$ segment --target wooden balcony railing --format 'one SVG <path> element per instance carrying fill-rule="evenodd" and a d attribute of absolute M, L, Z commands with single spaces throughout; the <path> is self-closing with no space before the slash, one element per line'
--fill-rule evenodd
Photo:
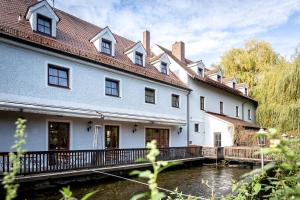
<path fill-rule="evenodd" d="M 102 150 L 81 150 L 59 151 L 38 151 L 26 152 L 20 159 L 21 167 L 19 171 L 19 175 L 33 174 L 37 173 L 56 172 L 70 170 L 98 168 L 113 166 L 135 164 L 145 162 L 146 155 L 149 150 L 145 148 L 138 148 L 134 149 L 124 149 Z M 160 154 L 156 160 L 172 160 L 189 158 L 202 157 L 202 147 L 197 146 L 193 147 L 182 147 L 160 148 Z M 0 152 L 0 176 L 4 172 L 11 171 L 12 165 L 9 160 L 8 152 Z"/>

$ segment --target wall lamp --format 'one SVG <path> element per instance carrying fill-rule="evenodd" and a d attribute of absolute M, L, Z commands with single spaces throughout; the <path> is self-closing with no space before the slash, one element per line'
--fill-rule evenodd
<path fill-rule="evenodd" d="M 91 130 L 93 122 L 91 121 L 90 120 L 87 124 L 87 131 L 89 132 Z"/>
<path fill-rule="evenodd" d="M 183 128 L 181 127 L 179 127 L 178 130 L 178 135 L 182 133 Z"/>
<path fill-rule="evenodd" d="M 132 131 L 132 133 L 135 133 L 137 130 L 138 125 L 136 124 L 134 124 Z"/>

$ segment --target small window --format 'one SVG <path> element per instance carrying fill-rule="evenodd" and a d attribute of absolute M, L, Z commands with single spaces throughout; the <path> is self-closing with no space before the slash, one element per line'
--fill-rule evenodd
<path fill-rule="evenodd" d="M 179 95 L 172 94 L 172 107 L 179 108 Z"/>
<path fill-rule="evenodd" d="M 139 52 L 136 52 L 135 57 L 135 64 L 138 65 L 143 66 L 143 54 Z"/>
<path fill-rule="evenodd" d="M 52 36 L 51 35 L 51 19 L 43 16 L 41 15 L 37 15 L 37 32 L 48 35 Z"/>
<path fill-rule="evenodd" d="M 194 125 L 194 132 L 199 132 L 199 125 L 200 124 L 196 123 Z"/>
<path fill-rule="evenodd" d="M 251 120 L 251 111 L 252 110 L 248 109 L 248 120 Z"/>
<path fill-rule="evenodd" d="M 102 38 L 101 48 L 101 52 L 105 54 L 110 55 L 112 54 L 111 47 L 111 41 L 110 41 L 103 39 Z"/>
<path fill-rule="evenodd" d="M 236 106 L 236 117 L 239 117 L 239 106 Z"/>
<path fill-rule="evenodd" d="M 248 95 L 248 90 L 249 89 L 245 88 L 245 95 Z"/>
<path fill-rule="evenodd" d="M 200 109 L 203 110 L 205 109 L 205 97 L 201 96 L 200 97 Z"/>
<path fill-rule="evenodd" d="M 161 62 L 161 73 L 166 74 L 167 74 L 167 63 L 163 62 Z"/>
<path fill-rule="evenodd" d="M 119 81 L 117 80 L 115 80 L 107 78 L 105 80 L 105 94 L 109 96 L 119 97 Z"/>
<path fill-rule="evenodd" d="M 203 76 L 203 69 L 199 67 L 198 68 L 198 75 Z"/>
<path fill-rule="evenodd" d="M 48 65 L 48 85 L 52 86 L 56 86 L 65 88 L 69 88 L 69 69 L 56 66 L 52 65 Z"/>
<path fill-rule="evenodd" d="M 232 85 L 233 89 L 237 88 L 236 87 L 236 83 L 234 81 Z"/>
<path fill-rule="evenodd" d="M 215 144 L 213 145 L 216 147 L 221 147 L 221 133 L 219 132 L 215 132 L 214 135 Z"/>
<path fill-rule="evenodd" d="M 220 114 L 223 114 L 223 102 L 220 102 Z"/>
<path fill-rule="evenodd" d="M 221 76 L 219 75 L 217 75 L 217 81 L 220 82 L 221 82 Z"/>
<path fill-rule="evenodd" d="M 145 102 L 148 103 L 155 104 L 155 91 L 154 89 L 146 88 L 145 89 Z"/>

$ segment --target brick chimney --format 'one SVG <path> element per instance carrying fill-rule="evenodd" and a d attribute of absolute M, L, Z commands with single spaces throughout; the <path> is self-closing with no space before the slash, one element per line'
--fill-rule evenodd
<path fill-rule="evenodd" d="M 172 46 L 172 53 L 175 57 L 181 61 L 185 61 L 185 46 L 184 42 L 180 41 L 179 42 L 175 42 Z"/>
<path fill-rule="evenodd" d="M 150 32 L 147 30 L 143 32 L 143 41 L 142 43 L 146 51 L 147 55 L 150 55 Z"/>

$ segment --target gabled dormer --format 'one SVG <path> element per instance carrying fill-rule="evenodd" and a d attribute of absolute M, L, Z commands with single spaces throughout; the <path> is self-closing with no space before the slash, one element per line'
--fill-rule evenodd
<path fill-rule="evenodd" d="M 90 40 L 94 45 L 96 47 L 97 51 L 106 55 L 113 56 L 114 58 L 115 54 L 115 50 L 116 40 L 113 34 L 109 28 L 107 27 L 106 27 L 98 33 L 95 37 Z"/>
<path fill-rule="evenodd" d="M 223 78 L 223 83 L 228 86 L 234 89 L 236 89 L 237 81 L 235 77 L 236 76 L 231 76 L 233 77 Z"/>
<path fill-rule="evenodd" d="M 142 43 L 140 41 L 125 49 L 124 53 L 128 56 L 133 63 L 139 66 L 145 67 L 146 59 L 147 54 L 145 49 Z"/>
<path fill-rule="evenodd" d="M 202 61 L 202 60 L 195 62 L 188 65 L 188 67 L 192 69 L 196 74 L 202 77 L 204 77 L 205 70 L 205 66 L 203 62 Z"/>
<path fill-rule="evenodd" d="M 53 37 L 56 37 L 56 29 L 59 19 L 58 17 L 53 10 L 46 0 L 44 0 L 35 4 L 28 8 L 28 12 L 26 14 L 26 19 L 29 20 L 31 27 L 33 31 L 38 33 Z"/>
<path fill-rule="evenodd" d="M 221 70 L 222 69 L 216 68 L 212 68 L 214 69 L 211 69 L 205 72 L 206 75 L 210 78 L 216 81 L 221 82 L 222 82 L 222 78 L 223 74 Z"/>
<path fill-rule="evenodd" d="M 170 61 L 166 53 L 165 53 L 158 55 L 150 59 L 151 64 L 156 67 L 157 70 L 163 74 L 169 75 L 170 69 L 169 71 L 169 66 L 171 62 Z"/>
<path fill-rule="evenodd" d="M 236 89 L 237 89 L 242 93 L 247 96 L 248 96 L 249 92 L 249 91 L 248 87 L 246 83 L 241 83 L 236 85 Z"/>

